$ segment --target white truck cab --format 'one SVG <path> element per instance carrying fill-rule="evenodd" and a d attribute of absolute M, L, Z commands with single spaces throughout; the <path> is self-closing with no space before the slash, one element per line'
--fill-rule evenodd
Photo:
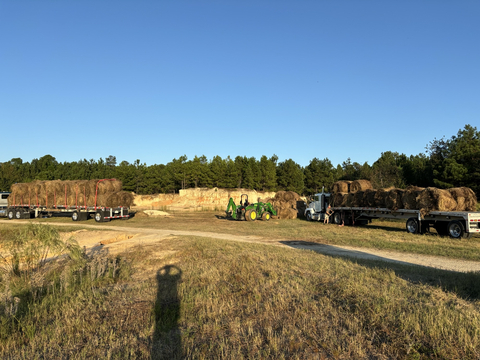
<path fill-rule="evenodd" d="M 8 201 L 8 196 L 11 194 L 8 192 L 0 192 L 0 217 L 6 217 L 7 213 Z"/>
<path fill-rule="evenodd" d="M 308 222 L 314 220 L 319 221 L 323 221 L 325 217 L 325 213 L 330 202 L 331 194 L 329 193 L 325 193 L 322 189 L 322 193 L 318 193 L 313 196 L 313 201 L 309 203 L 305 211 L 305 216 Z"/>

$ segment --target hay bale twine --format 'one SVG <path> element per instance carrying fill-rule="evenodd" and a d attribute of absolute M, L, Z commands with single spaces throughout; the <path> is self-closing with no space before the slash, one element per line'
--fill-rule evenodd
<path fill-rule="evenodd" d="M 385 199 L 385 204 L 387 208 L 393 210 L 402 209 L 403 207 L 403 203 L 402 199 L 404 192 L 404 190 L 395 188 L 388 191 L 386 196 Z"/>
<path fill-rule="evenodd" d="M 402 198 L 403 208 L 406 209 L 417 209 L 417 203 L 416 199 L 420 193 L 424 190 L 424 188 L 411 185 L 404 190 L 404 192 Z"/>
<path fill-rule="evenodd" d="M 363 203 L 365 207 L 374 207 L 376 206 L 375 202 L 375 198 L 376 190 L 370 189 L 368 189 L 364 191 L 363 198 Z"/>
<path fill-rule="evenodd" d="M 350 192 L 364 191 L 368 189 L 373 189 L 373 187 L 370 181 L 368 180 L 356 180 L 352 182 L 350 186 Z"/>
<path fill-rule="evenodd" d="M 458 211 L 476 211 L 477 200 L 476 196 L 472 189 L 465 187 L 459 187 L 457 188 L 452 188 L 448 190 L 457 203 L 455 210 Z"/>
<path fill-rule="evenodd" d="M 432 187 L 426 187 L 417 197 L 417 209 L 419 209 L 422 217 L 432 211 L 452 211 L 456 209 L 457 205 L 455 200 L 449 191 Z"/>

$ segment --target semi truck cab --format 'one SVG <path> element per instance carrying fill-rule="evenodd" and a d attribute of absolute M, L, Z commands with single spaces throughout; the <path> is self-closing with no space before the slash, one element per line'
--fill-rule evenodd
<path fill-rule="evenodd" d="M 0 217 L 5 217 L 7 216 L 8 198 L 8 196 L 11 194 L 8 192 L 0 192 Z"/>
<path fill-rule="evenodd" d="M 326 210 L 330 202 L 331 197 L 331 193 L 325 193 L 322 189 L 322 193 L 318 193 L 313 196 L 313 201 L 309 203 L 305 211 L 305 216 L 308 221 L 323 221 L 324 219 Z"/>

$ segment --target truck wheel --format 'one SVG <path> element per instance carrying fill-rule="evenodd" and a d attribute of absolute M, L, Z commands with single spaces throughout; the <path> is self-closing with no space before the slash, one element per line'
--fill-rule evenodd
<path fill-rule="evenodd" d="M 307 212 L 306 215 L 306 219 L 307 221 L 311 221 L 312 220 L 312 216 L 310 212 Z"/>
<path fill-rule="evenodd" d="M 463 225 L 460 221 L 454 220 L 453 220 L 448 223 L 448 233 L 450 237 L 455 239 L 459 239 L 463 237 L 465 233 L 465 229 Z"/>
<path fill-rule="evenodd" d="M 9 209 L 7 212 L 7 217 L 10 221 L 11 220 L 15 219 L 15 213 L 14 209 Z"/>
<path fill-rule="evenodd" d="M 271 214 L 268 212 L 264 212 L 262 216 L 262 220 L 269 221 L 271 217 Z"/>
<path fill-rule="evenodd" d="M 95 221 L 98 222 L 103 222 L 104 220 L 104 215 L 102 210 L 97 210 L 94 216 Z"/>
<path fill-rule="evenodd" d="M 245 215 L 245 219 L 248 221 L 255 221 L 257 218 L 257 214 L 255 210 L 254 209 L 250 209 L 246 211 Z"/>
<path fill-rule="evenodd" d="M 72 214 L 72 221 L 79 221 L 79 215 L 78 211 L 74 211 Z"/>
<path fill-rule="evenodd" d="M 406 228 L 407 232 L 412 233 L 410 234 L 415 234 L 419 233 L 419 224 L 417 219 L 415 218 L 409 218 L 406 223 Z"/>
<path fill-rule="evenodd" d="M 340 225 L 342 224 L 342 220 L 341 215 L 339 212 L 335 212 L 333 216 L 333 220 L 334 224 Z"/>
<path fill-rule="evenodd" d="M 17 209 L 15 212 L 15 218 L 18 219 L 22 219 L 23 217 L 23 211 L 21 209 Z"/>

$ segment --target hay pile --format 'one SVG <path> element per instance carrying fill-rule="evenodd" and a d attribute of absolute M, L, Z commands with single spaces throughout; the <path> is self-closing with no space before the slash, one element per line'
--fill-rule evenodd
<path fill-rule="evenodd" d="M 298 194 L 292 191 L 278 191 L 274 198 L 262 199 L 258 201 L 265 202 L 270 202 L 277 213 L 277 219 L 294 219 L 301 215 L 302 217 L 306 206 L 304 202 Z"/>
<path fill-rule="evenodd" d="M 354 193 L 358 191 L 364 191 L 368 189 L 373 189 L 373 187 L 370 181 L 368 180 L 356 180 L 352 182 L 350 186 L 350 192 L 352 192 Z"/>
<path fill-rule="evenodd" d="M 9 205 L 40 205 L 49 207 L 64 206 L 70 207 L 77 206 L 88 206 L 115 207 L 119 206 L 130 207 L 133 203 L 133 195 L 127 192 L 122 191 L 122 184 L 120 180 L 101 180 L 72 180 L 35 181 L 28 183 L 21 183 L 13 184 L 11 188 L 12 192 L 8 199 Z M 96 205 L 95 198 L 97 192 Z"/>

